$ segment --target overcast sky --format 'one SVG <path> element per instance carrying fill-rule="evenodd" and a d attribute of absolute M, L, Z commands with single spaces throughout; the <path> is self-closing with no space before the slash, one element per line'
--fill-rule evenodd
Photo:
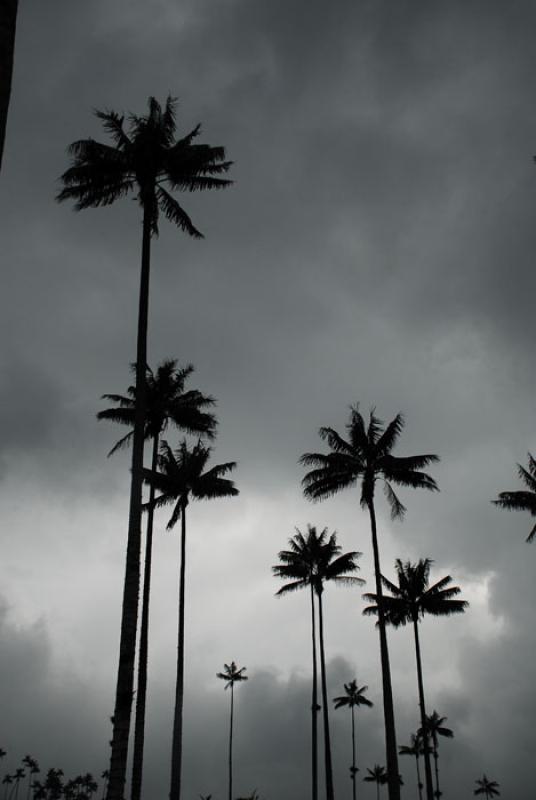
<path fill-rule="evenodd" d="M 394 559 L 434 558 L 433 580 L 450 573 L 471 605 L 466 616 L 421 624 L 427 705 L 447 717 L 456 738 L 441 743 L 440 765 L 446 798 L 469 797 L 483 771 L 499 782 L 505 799 L 533 799 L 536 545 L 524 544 L 532 521 L 489 504 L 500 490 L 519 488 L 515 467 L 534 446 L 534 320 L 536 228 L 536 113 L 534 103 L 536 8 L 530 0 L 395 0 L 89 0 L 20 0 L 12 103 L 0 187 L 2 261 L 0 380 L 0 710 L 0 743 L 8 752 L 4 769 L 13 771 L 26 752 L 69 773 L 106 769 L 117 662 L 128 503 L 128 454 L 105 458 L 120 431 L 95 419 L 103 392 L 124 392 L 134 356 L 141 231 L 139 207 L 131 201 L 79 214 L 53 201 L 72 139 L 104 136 L 92 109 L 144 112 L 148 96 L 178 96 L 180 134 L 203 122 L 202 141 L 226 146 L 236 184 L 225 192 L 183 198 L 205 241 L 192 241 L 164 222 L 153 248 L 149 349 L 151 365 L 170 357 L 197 367 L 190 385 L 217 397 L 220 430 L 213 458 L 237 461 L 238 498 L 191 507 L 189 517 L 185 731 L 185 799 L 211 793 L 215 800 L 225 797 L 228 696 L 214 674 L 234 658 L 251 678 L 236 690 L 235 786 L 240 795 L 256 788 L 265 800 L 308 800 L 310 671 L 308 595 L 277 599 L 270 567 L 294 530 L 310 523 L 337 530 L 343 548 L 362 551 L 361 574 L 373 592 L 369 528 L 354 491 L 313 506 L 301 497 L 299 455 L 320 447 L 319 425 L 344 429 L 351 403 L 388 420 L 401 410 L 408 420 L 397 453 L 437 452 L 442 462 L 431 470 L 442 491 L 434 495 L 401 490 L 408 512 L 404 523 L 392 523 L 382 499 L 378 507 L 383 572 L 392 577 Z M 155 538 L 145 797 L 167 797 L 176 652 L 178 541 L 161 512 Z M 356 676 L 376 705 L 358 716 L 360 769 L 384 762 L 378 638 L 358 592 L 328 588 L 325 597 L 330 697 Z M 411 631 L 390 632 L 398 741 L 406 744 L 417 725 L 417 696 Z M 349 797 L 350 720 L 344 709 L 332 714 L 336 797 Z M 413 760 L 401 758 L 406 798 L 416 797 Z M 361 798 L 374 798 L 374 785 L 359 783 Z"/>

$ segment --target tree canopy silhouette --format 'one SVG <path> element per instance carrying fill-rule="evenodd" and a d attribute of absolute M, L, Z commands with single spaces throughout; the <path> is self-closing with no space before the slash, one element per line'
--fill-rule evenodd
<path fill-rule="evenodd" d="M 373 703 L 365 696 L 368 686 L 358 687 L 356 678 L 344 686 L 345 694 L 338 697 L 334 698 L 335 708 L 337 709 L 345 707 L 350 708 L 351 712 L 352 755 L 352 765 L 350 768 L 350 772 L 352 783 L 352 792 L 353 800 L 356 800 L 356 774 L 359 770 L 357 766 L 355 723 L 355 709 L 361 706 L 372 707 Z"/>
<path fill-rule="evenodd" d="M 230 721 L 229 736 L 228 773 L 228 800 L 232 800 L 233 774 L 233 731 L 234 709 L 234 684 L 248 680 L 248 676 L 245 675 L 246 667 L 238 668 L 238 665 L 233 661 L 229 664 L 224 664 L 224 670 L 216 674 L 217 677 L 225 681 L 224 690 L 231 689 Z"/>
<path fill-rule="evenodd" d="M 525 469 L 522 465 L 518 464 L 518 475 L 527 488 L 523 490 L 500 492 L 497 500 L 491 501 L 496 505 L 507 510 L 519 510 L 528 512 L 532 517 L 536 517 L 536 461 L 529 452 L 528 455 L 528 469 Z M 525 540 L 530 543 L 536 534 L 536 523 Z"/>

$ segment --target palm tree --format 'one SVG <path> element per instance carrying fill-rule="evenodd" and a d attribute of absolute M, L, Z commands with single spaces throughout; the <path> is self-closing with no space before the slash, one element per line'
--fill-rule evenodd
<path fill-rule="evenodd" d="M 427 716 L 425 726 L 419 730 L 419 735 L 421 735 L 426 743 L 430 737 L 432 744 L 432 750 L 434 759 L 436 787 L 435 796 L 437 800 L 441 797 L 441 793 L 439 784 L 438 755 L 438 737 L 453 738 L 454 735 L 451 729 L 443 726 L 448 717 L 440 717 L 435 709 L 431 715 Z"/>
<path fill-rule="evenodd" d="M 382 575 L 382 584 L 392 595 L 383 595 L 382 601 L 386 623 L 395 627 L 404 626 L 408 623 L 413 625 L 415 644 L 421 726 L 424 730 L 426 723 L 426 715 L 420 645 L 418 627 L 419 620 L 426 614 L 437 616 L 447 616 L 464 612 L 468 605 L 466 601 L 454 599 L 461 591 L 458 586 L 449 586 L 452 580 L 451 576 L 446 576 L 432 586 L 428 585 L 432 559 L 421 559 L 415 564 L 397 559 L 395 563 L 398 585 L 393 584 Z M 428 746 L 424 751 L 426 791 L 427 800 L 433 800 L 433 791 L 432 776 Z M 367 615 L 378 615 L 378 596 L 368 592 L 364 597 L 367 601 L 377 604 L 365 609 L 363 613 Z"/>
<path fill-rule="evenodd" d="M 109 772 L 108 770 L 104 770 L 101 774 L 101 778 L 103 779 L 103 789 L 102 800 L 104 800 L 104 798 L 106 794 L 107 785 L 109 776 Z"/>
<path fill-rule="evenodd" d="M 18 6 L 18 0 L 4 0 L 0 5 L 0 167 L 1 167 L 4 148 L 12 80 L 14 57 L 16 27 Z"/>
<path fill-rule="evenodd" d="M 230 664 L 224 664 L 224 671 L 217 673 L 217 677 L 225 681 L 225 690 L 231 688 L 230 722 L 229 743 L 228 770 L 229 772 L 228 781 L 228 800 L 232 800 L 233 765 L 232 760 L 233 728 L 234 704 L 234 683 L 248 680 L 248 677 L 245 675 L 246 667 L 238 669 L 237 665 L 233 660 Z"/>
<path fill-rule="evenodd" d="M 476 781 L 477 787 L 474 791 L 474 795 L 485 794 L 487 800 L 494 796 L 500 796 L 499 785 L 496 781 L 490 781 L 484 773 L 482 779 L 477 779 Z"/>
<path fill-rule="evenodd" d="M 162 442 L 158 462 L 159 472 L 144 470 L 146 480 L 161 493 L 154 501 L 154 507 L 162 507 L 173 503 L 174 508 L 166 529 L 171 530 L 180 518 L 181 522 L 181 555 L 179 593 L 178 654 L 172 754 L 170 800 L 179 800 L 181 788 L 182 748 L 182 719 L 184 684 L 184 634 L 185 600 L 186 534 L 186 509 L 190 500 L 205 500 L 235 496 L 239 493 L 233 482 L 224 477 L 236 467 L 235 461 L 221 464 L 204 471 L 211 455 L 211 449 L 199 442 L 191 449 L 184 439 L 178 448 L 174 453 L 165 440 Z"/>
<path fill-rule="evenodd" d="M 417 781 L 419 796 L 419 800 L 422 800 L 422 791 L 423 785 L 421 781 L 419 762 L 419 756 L 424 755 L 425 747 L 422 737 L 418 734 L 411 734 L 410 745 L 404 745 L 399 747 L 399 755 L 409 755 L 415 757 L 416 763 Z"/>
<path fill-rule="evenodd" d="M 61 177 L 63 188 L 57 196 L 58 201 L 74 200 L 76 210 L 109 205 L 133 191 L 142 209 L 143 223 L 141 268 L 136 355 L 136 399 L 127 548 L 121 622 L 120 649 L 117 679 L 107 800 L 122 800 L 125 784 L 133 691 L 140 568 L 143 447 L 146 407 L 145 385 L 151 240 L 157 233 L 160 212 L 194 239 L 202 236 L 186 212 L 168 190 L 191 191 L 225 188 L 231 182 L 220 176 L 228 171 L 231 162 L 225 160 L 224 148 L 193 143 L 200 131 L 199 125 L 182 138 L 176 139 L 175 101 L 169 96 L 164 108 L 151 96 L 147 115 L 130 115 L 128 132 L 124 127 L 124 117 L 113 111 L 96 111 L 97 116 L 112 139 L 112 145 L 104 144 L 90 138 L 77 141 L 70 145 L 72 165 Z"/>
<path fill-rule="evenodd" d="M 402 518 L 405 508 L 393 490 L 392 484 L 438 491 L 437 483 L 421 470 L 430 464 L 438 461 L 438 457 L 430 454 L 405 457 L 393 456 L 392 452 L 404 427 L 404 417 L 399 413 L 386 427 L 371 410 L 368 427 L 357 406 L 351 408 L 350 419 L 347 425 L 348 441 L 340 436 L 333 428 L 321 427 L 319 433 L 322 440 L 326 441 L 330 449 L 329 453 L 305 453 L 300 460 L 301 465 L 315 467 L 303 477 L 304 495 L 314 501 L 330 497 L 344 489 L 360 485 L 360 503 L 369 513 L 373 546 L 376 594 L 382 598 L 381 571 L 374 498 L 376 483 L 382 481 L 387 499 L 391 508 L 391 518 Z M 387 640 L 383 612 L 380 607 L 379 620 L 380 654 L 381 658 L 389 800 L 399 800 L 400 796 L 398 763 L 392 690 Z"/>
<path fill-rule="evenodd" d="M 498 500 L 491 501 L 496 505 L 507 510 L 519 510 L 529 512 L 532 517 L 536 517 L 536 461 L 529 452 L 528 455 L 528 470 L 518 463 L 518 475 L 527 488 L 525 490 L 509 491 L 499 493 Z M 532 528 L 526 540 L 529 544 L 536 535 L 536 523 Z"/>
<path fill-rule="evenodd" d="M 288 561 L 274 568 L 274 574 L 280 577 L 294 578 L 293 582 L 283 587 L 280 593 L 296 590 L 311 584 L 318 601 L 319 640 L 324 738 L 326 792 L 327 800 L 333 800 L 334 795 L 327 690 L 327 677 L 325 659 L 323 611 L 322 597 L 325 581 L 332 581 L 340 585 L 362 584 L 363 580 L 348 574 L 359 570 L 355 560 L 362 554 L 357 552 L 349 552 L 341 555 L 341 548 L 336 541 L 336 532 L 328 536 L 327 527 L 318 533 L 314 526 L 308 525 L 309 567 L 309 572 L 304 575 L 300 563 L 297 571 L 293 575 L 292 566 Z M 285 562 L 285 555 L 282 560 Z"/>
<path fill-rule="evenodd" d="M 14 776 L 15 785 L 12 791 L 12 795 L 14 796 L 15 800 L 17 800 L 18 796 L 19 787 L 20 781 L 24 778 L 26 774 L 23 768 L 19 768 L 15 771 Z"/>
<path fill-rule="evenodd" d="M 375 764 L 372 770 L 367 768 L 368 775 L 363 778 L 364 781 L 369 782 L 375 782 L 377 786 L 377 800 L 379 800 L 380 794 L 380 786 L 385 784 L 388 780 L 387 774 L 385 769 L 382 765 Z"/>
<path fill-rule="evenodd" d="M 194 370 L 193 364 L 179 369 L 176 360 L 166 360 L 159 365 L 155 374 L 148 366 L 146 377 L 146 406 L 145 439 L 152 438 L 152 453 L 151 470 L 156 472 L 160 437 L 170 423 L 179 429 L 189 433 L 207 435 L 210 439 L 215 436 L 216 417 L 202 409 L 214 405 L 214 399 L 196 390 L 185 390 L 185 383 Z M 139 800 L 141 795 L 147 680 L 149 610 L 152 557 L 152 549 L 155 489 L 151 486 L 149 499 L 146 532 L 142 608 L 140 632 L 132 772 L 131 795 L 132 800 Z M 115 406 L 97 413 L 97 418 L 113 421 L 134 428 L 136 388 L 130 385 L 126 395 L 110 394 L 103 395 L 103 399 L 110 400 Z M 133 436 L 132 429 L 112 447 L 109 455 L 129 444 Z"/>
<path fill-rule="evenodd" d="M 13 776 L 9 774 L 5 774 L 4 779 L 3 777 L 2 783 L 5 787 L 4 794 L 4 800 L 7 800 L 8 794 L 8 787 L 12 784 L 13 780 Z"/>
<path fill-rule="evenodd" d="M 363 706 L 372 707 L 373 703 L 365 697 L 364 693 L 368 690 L 368 686 L 363 686 L 358 688 L 356 678 L 349 683 L 344 685 L 345 694 L 341 696 L 334 698 L 335 708 L 349 707 L 351 711 L 352 751 L 352 766 L 350 770 L 352 783 L 352 792 L 353 800 L 356 800 L 356 774 L 358 770 L 356 763 L 355 712 L 356 707 Z"/>
<path fill-rule="evenodd" d="M 31 789 L 32 783 L 32 776 L 39 773 L 40 769 L 37 761 L 31 755 L 27 755 L 22 759 L 22 763 L 27 767 L 28 771 L 27 800 L 29 800 L 30 796 Z"/>

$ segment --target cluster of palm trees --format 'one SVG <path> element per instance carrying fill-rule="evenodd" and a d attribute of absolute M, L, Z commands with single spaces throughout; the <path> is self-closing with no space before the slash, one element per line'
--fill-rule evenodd
<path fill-rule="evenodd" d="M 92 800 L 100 788 L 91 773 L 81 774 L 65 781 L 63 769 L 53 768 L 48 769 L 42 781 L 34 777 L 42 773 L 37 760 L 30 755 L 26 755 L 22 760 L 22 766 L 16 769 L 13 774 L 6 773 L 2 779 L 3 793 L 3 800 L 23 800 L 23 798 L 35 800 Z M 105 794 L 108 772 L 102 772 L 103 786 L 102 798 Z M 7 752 L 0 747 L 0 758 L 4 758 Z"/>

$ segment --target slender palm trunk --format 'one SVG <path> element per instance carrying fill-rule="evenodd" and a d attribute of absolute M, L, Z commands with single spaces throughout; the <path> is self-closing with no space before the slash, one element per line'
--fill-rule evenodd
<path fill-rule="evenodd" d="M 389 657 L 384 612 L 382 603 L 383 595 L 381 581 L 381 572 L 377 534 L 376 519 L 373 498 L 368 503 L 371 527 L 374 562 L 376 592 L 378 599 L 378 620 L 382 674 L 385 733 L 389 800 L 400 800 L 400 791 L 396 736 Z"/>
<path fill-rule="evenodd" d="M 377 781 L 377 800 L 380 800 L 380 783 L 381 782 Z"/>
<path fill-rule="evenodd" d="M 422 786 L 420 773 L 419 760 L 419 756 L 417 752 L 416 757 L 416 766 L 417 776 L 418 786 L 419 800 L 422 800 Z"/>
<path fill-rule="evenodd" d="M 427 743 L 428 737 L 426 731 L 426 715 L 424 693 L 422 667 L 418 627 L 418 619 L 413 619 L 415 642 L 419 699 L 421 722 L 421 727 L 423 732 L 424 742 L 424 753 L 423 753 L 425 768 L 425 774 L 426 796 L 427 800 L 434 800 L 432 776 L 429 749 Z"/>
<path fill-rule="evenodd" d="M 326 784 L 326 796 L 327 800 L 334 800 L 333 775 L 329 723 L 327 686 L 324 641 L 323 611 L 322 604 L 322 590 L 321 586 L 317 592 L 319 609 L 319 635 L 320 653 L 321 671 L 322 705 L 324 729 L 325 780 Z"/>
<path fill-rule="evenodd" d="M 435 796 L 437 800 L 441 797 L 441 793 L 439 783 L 438 757 L 438 743 L 437 736 L 434 732 L 433 737 L 433 751 L 435 771 L 435 781 L 436 787 Z"/>
<path fill-rule="evenodd" d="M 356 800 L 356 775 L 357 771 L 356 764 L 356 752 L 355 729 L 355 709 L 353 705 L 351 708 L 352 734 L 352 794 L 353 800 Z"/>
<path fill-rule="evenodd" d="M 134 669 L 138 615 L 140 571 L 142 486 L 143 480 L 143 460 L 146 389 L 147 340 L 151 231 L 149 211 L 145 207 L 143 219 L 143 232 L 136 359 L 135 416 L 132 455 L 132 468 L 126 562 L 122 608 L 119 656 L 110 761 L 107 800 L 123 800 L 125 786 L 134 680 Z"/>
<path fill-rule="evenodd" d="M 181 556 L 179 591 L 179 608 L 176 691 L 172 746 L 170 800 L 180 800 L 181 790 L 182 756 L 183 703 L 184 697 L 184 653 L 185 587 L 186 549 L 186 502 L 183 502 L 181 513 L 181 544 L 180 548 Z"/>
<path fill-rule="evenodd" d="M 318 712 L 319 708 L 318 703 L 318 688 L 316 638 L 316 626 L 314 596 L 314 588 L 311 582 L 311 608 L 312 630 L 312 646 L 313 668 L 312 693 L 311 711 L 312 715 L 312 800 L 318 800 Z"/>
<path fill-rule="evenodd" d="M 1 167 L 4 148 L 12 81 L 14 57 L 16 27 L 18 4 L 18 0 L 3 0 L 0 4 L 0 167 Z"/>
<path fill-rule="evenodd" d="M 152 557 L 152 548 L 155 488 L 151 483 L 150 490 L 146 534 L 142 608 L 138 664 L 138 673 L 133 752 L 131 800 L 140 800 L 142 781 L 147 684 L 149 611 Z M 157 466 L 159 438 L 157 434 L 153 440 L 153 448 L 151 466 L 152 471 L 156 472 Z"/>
<path fill-rule="evenodd" d="M 234 685 L 231 681 L 231 697 L 230 720 L 229 746 L 228 763 L 228 800 L 232 800 L 233 771 L 232 766 L 233 727 L 234 701 Z"/>

